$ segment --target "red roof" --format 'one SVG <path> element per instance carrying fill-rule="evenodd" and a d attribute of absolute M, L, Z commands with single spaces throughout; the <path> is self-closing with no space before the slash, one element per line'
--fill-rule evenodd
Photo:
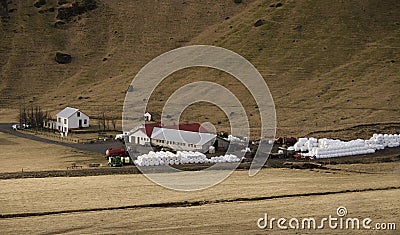
<path fill-rule="evenodd" d="M 151 123 L 147 124 L 146 122 L 145 127 L 145 131 L 147 136 L 150 137 L 151 137 L 151 135 L 153 131 L 154 127 L 161 127 L 161 123 L 157 122 L 159 123 Z"/>
<path fill-rule="evenodd" d="M 164 128 L 169 129 L 175 129 L 187 131 L 193 132 L 208 133 L 209 133 L 209 131 L 203 127 L 198 123 L 188 123 L 184 124 L 174 125 L 168 126 L 164 126 Z"/>
<path fill-rule="evenodd" d="M 158 123 L 146 123 L 145 125 L 145 129 L 146 135 L 150 137 L 153 131 L 154 127 L 160 127 L 168 129 L 174 129 L 186 131 L 204 133 L 209 133 L 209 131 L 203 127 L 198 123 L 187 123 L 183 124 L 166 126 L 162 126 L 161 123 L 157 122 Z"/>

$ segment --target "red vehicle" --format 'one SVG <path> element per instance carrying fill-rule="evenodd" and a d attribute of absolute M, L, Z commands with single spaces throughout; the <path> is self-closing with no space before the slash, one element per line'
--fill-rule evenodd
<path fill-rule="evenodd" d="M 106 158 L 111 157 L 119 156 L 124 157 L 129 157 L 129 155 L 125 148 L 120 148 L 112 149 L 114 148 L 110 148 L 106 150 L 105 158 L 106 156 Z"/>

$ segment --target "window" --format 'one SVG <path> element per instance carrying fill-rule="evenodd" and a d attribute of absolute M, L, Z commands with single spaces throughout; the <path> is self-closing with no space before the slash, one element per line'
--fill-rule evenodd
<path fill-rule="evenodd" d="M 58 122 L 61 123 L 61 118 L 58 118 Z"/>
<path fill-rule="evenodd" d="M 84 119 L 84 124 L 87 125 L 87 119 Z"/>
<path fill-rule="evenodd" d="M 64 124 L 67 124 L 67 119 L 64 119 Z"/>
<path fill-rule="evenodd" d="M 77 117 L 80 117 L 80 112 L 78 110 L 77 115 Z"/>

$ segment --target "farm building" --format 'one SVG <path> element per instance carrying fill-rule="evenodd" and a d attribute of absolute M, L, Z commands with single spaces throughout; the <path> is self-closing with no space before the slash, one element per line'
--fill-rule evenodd
<path fill-rule="evenodd" d="M 129 132 L 129 142 L 133 144 L 145 145 L 150 143 L 150 139 L 152 135 L 153 131 L 155 127 L 170 129 L 174 129 L 188 131 L 192 132 L 209 133 L 209 131 L 202 127 L 200 124 L 196 123 L 187 123 L 183 124 L 166 126 L 162 126 L 160 122 L 156 122 L 158 123 L 146 123 L 145 125 L 141 125 L 133 129 Z"/>
<path fill-rule="evenodd" d="M 214 142 L 216 135 L 210 133 L 198 123 L 186 123 L 177 125 L 163 126 L 158 122 L 156 123 L 146 123 L 145 125 L 141 125 L 131 130 L 129 134 L 129 143 L 143 145 L 148 145 L 151 143 L 158 146 L 167 147 L 178 150 L 201 150 L 202 152 L 203 146 L 205 151 L 209 150 L 208 149 Z M 184 140 L 190 140 L 187 144 L 181 139 L 177 139 L 175 135 L 183 134 L 185 136 Z M 168 133 L 167 138 L 174 138 L 172 139 L 163 139 L 163 130 L 160 135 L 160 129 L 165 130 L 165 133 Z M 204 144 L 200 139 L 207 140 Z M 209 140 L 214 140 L 209 142 L 212 144 L 208 144 Z M 155 139 L 153 142 L 153 136 Z M 161 141 L 164 140 L 164 143 Z"/>
<path fill-rule="evenodd" d="M 218 151 L 219 150 L 223 151 L 228 149 L 230 145 L 230 141 L 219 136 L 218 135 L 214 144 L 214 147 L 216 147 Z"/>
<path fill-rule="evenodd" d="M 144 120 L 147 121 L 151 121 L 152 119 L 152 115 L 150 113 L 146 112 L 144 115 Z"/>
<path fill-rule="evenodd" d="M 129 136 L 129 142 L 134 144 L 145 145 L 150 144 L 150 138 L 154 127 L 161 127 L 161 123 L 150 123 L 148 124 L 142 125 L 135 128 L 130 131 Z"/>
<path fill-rule="evenodd" d="M 214 143 L 216 135 L 211 133 L 186 131 L 185 130 L 154 127 L 151 137 L 151 144 L 163 147 L 167 147 L 175 150 L 192 151 L 198 151 L 204 153 L 206 153 L 209 149 Z"/>
<path fill-rule="evenodd" d="M 70 129 L 76 129 L 89 127 L 89 116 L 85 114 L 78 109 L 67 107 L 60 112 L 56 114 L 57 120 L 57 128 L 63 135 L 67 136 Z"/>
<path fill-rule="evenodd" d="M 43 120 L 43 127 L 49 129 L 53 130 L 57 130 L 57 120 L 55 119 L 47 119 Z"/>

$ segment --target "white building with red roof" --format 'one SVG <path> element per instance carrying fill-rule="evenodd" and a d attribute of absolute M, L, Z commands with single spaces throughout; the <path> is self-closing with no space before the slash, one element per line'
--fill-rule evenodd
<path fill-rule="evenodd" d="M 207 152 L 210 146 L 212 146 L 216 138 L 216 134 L 209 133 L 209 131 L 203 127 L 198 123 L 186 123 L 177 125 L 163 126 L 159 123 L 148 123 L 140 126 L 131 130 L 129 134 L 129 143 L 133 144 L 144 145 L 148 145 L 153 144 L 162 147 L 168 147 L 175 150 Z"/>

